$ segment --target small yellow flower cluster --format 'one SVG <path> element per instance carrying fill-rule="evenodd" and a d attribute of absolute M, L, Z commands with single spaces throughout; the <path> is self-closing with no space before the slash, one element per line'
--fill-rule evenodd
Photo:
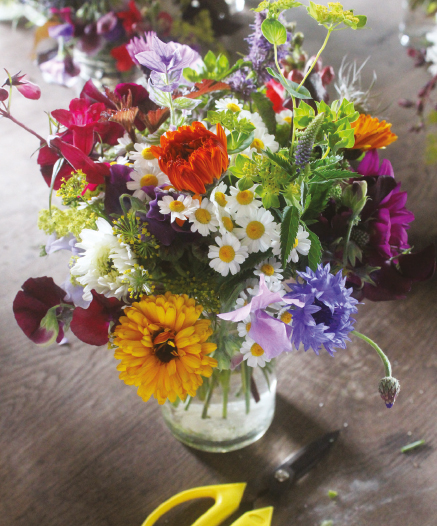
<path fill-rule="evenodd" d="M 114 227 L 113 226 L 114 235 L 117 236 L 120 243 L 128 244 L 136 255 L 140 258 L 146 259 L 156 257 L 159 246 L 155 238 L 155 236 L 151 235 L 147 229 L 147 223 L 141 221 L 135 212 L 129 211 L 127 215 L 123 215 L 118 219 L 113 221 Z"/>
<path fill-rule="evenodd" d="M 61 210 L 56 207 L 52 207 L 51 212 L 45 208 L 39 212 L 38 223 L 38 228 L 42 230 L 49 235 L 55 232 L 60 237 L 66 236 L 71 233 L 80 241 L 80 233 L 86 228 L 96 230 L 96 221 L 98 217 L 89 207 L 83 209 L 71 208 L 65 210 Z"/>
<path fill-rule="evenodd" d="M 189 275 L 185 277 L 176 274 L 172 277 L 168 276 L 163 280 L 163 284 L 166 290 L 170 290 L 177 294 L 187 294 L 191 297 L 195 298 L 198 302 L 202 303 L 205 311 L 213 313 L 219 313 L 221 310 L 221 303 L 217 291 L 210 285 L 215 282 L 206 276 L 201 278 Z"/>
<path fill-rule="evenodd" d="M 353 10 L 344 10 L 343 5 L 338 2 L 329 2 L 327 7 L 310 1 L 310 5 L 307 9 L 310 16 L 316 20 L 321 25 L 323 25 L 328 28 L 333 28 L 341 24 L 344 24 L 352 29 L 356 29 L 364 26 L 366 21 L 366 17 L 354 15 Z"/>

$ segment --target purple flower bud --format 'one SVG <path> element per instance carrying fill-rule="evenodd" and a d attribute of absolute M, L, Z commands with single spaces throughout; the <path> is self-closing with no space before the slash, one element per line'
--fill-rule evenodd
<path fill-rule="evenodd" d="M 391 376 L 382 378 L 379 384 L 379 392 L 386 405 L 387 409 L 393 407 L 396 398 L 400 391 L 400 384 L 398 380 Z"/>
<path fill-rule="evenodd" d="M 409 108 L 413 106 L 414 106 L 414 102 L 413 102 L 410 100 L 405 99 L 401 99 L 398 101 L 398 105 L 404 108 Z"/>
<path fill-rule="evenodd" d="M 8 99 L 9 96 L 9 92 L 3 88 L 0 88 L 0 101 L 4 101 Z"/>
<path fill-rule="evenodd" d="M 20 72 L 19 72 L 11 77 L 11 81 L 8 77 L 3 84 L 3 86 L 7 85 L 9 86 L 11 85 L 17 87 L 18 91 L 25 97 L 29 99 L 35 100 L 39 99 L 41 95 L 41 91 L 39 87 L 35 84 L 27 80 L 23 80 L 26 75 L 20 75 Z"/>

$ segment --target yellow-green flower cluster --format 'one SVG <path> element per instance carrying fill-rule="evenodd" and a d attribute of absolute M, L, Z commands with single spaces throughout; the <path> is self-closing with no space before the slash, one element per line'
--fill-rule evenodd
<path fill-rule="evenodd" d="M 71 208 L 65 210 L 61 210 L 56 207 L 52 207 L 51 212 L 45 208 L 39 212 L 38 223 L 38 228 L 42 230 L 49 235 L 55 233 L 60 237 L 66 236 L 71 233 L 80 241 L 80 234 L 84 228 L 96 230 L 96 221 L 98 217 L 89 206 L 83 209 Z"/>
<path fill-rule="evenodd" d="M 261 12 L 267 10 L 268 12 L 268 16 L 272 18 L 278 18 L 279 14 L 286 10 L 303 5 L 299 2 L 294 0 L 278 0 L 274 2 L 270 2 L 266 0 L 260 3 L 257 8 L 252 10 L 256 12 Z"/>
<path fill-rule="evenodd" d="M 342 24 L 353 29 L 358 29 L 364 27 L 368 18 L 361 15 L 354 15 L 353 10 L 344 10 L 343 5 L 338 2 L 329 2 L 327 7 L 310 1 L 310 4 L 307 8 L 309 15 L 319 23 L 329 29 L 333 29 Z"/>
<path fill-rule="evenodd" d="M 175 294 L 186 294 L 190 297 L 195 298 L 197 302 L 202 303 L 205 312 L 214 313 L 219 313 L 221 310 L 221 302 L 218 294 L 213 286 L 214 282 L 213 278 L 213 274 L 200 276 L 199 275 L 195 276 L 187 272 L 187 276 L 183 276 L 175 273 L 166 277 L 161 281 L 166 291 L 174 291 Z"/>
<path fill-rule="evenodd" d="M 79 171 L 73 172 L 68 180 L 63 179 L 61 186 L 57 192 L 57 196 L 61 197 L 62 201 L 65 206 L 76 206 L 84 201 L 88 201 L 89 199 L 98 195 L 105 190 L 105 185 L 99 185 L 92 191 L 88 189 L 84 192 L 87 185 L 86 176 L 80 169 Z"/>
<path fill-rule="evenodd" d="M 147 229 L 147 223 L 143 222 L 136 216 L 135 212 L 130 211 L 125 215 L 123 215 L 113 222 L 114 226 L 114 233 L 118 238 L 120 243 L 125 243 L 129 245 L 137 257 L 144 259 L 155 257 L 159 248 L 159 246 L 154 236 L 149 233 Z"/>

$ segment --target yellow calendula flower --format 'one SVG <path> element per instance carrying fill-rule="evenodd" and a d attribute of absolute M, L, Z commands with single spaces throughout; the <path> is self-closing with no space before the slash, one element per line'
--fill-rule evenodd
<path fill-rule="evenodd" d="M 120 377 L 126 384 L 138 386 L 138 394 L 145 402 L 153 395 L 161 405 L 168 399 L 173 403 L 178 398 L 185 400 L 187 395 L 195 396 L 197 388 L 203 384 L 203 377 L 211 377 L 212 368 L 217 366 L 217 361 L 208 355 L 216 349 L 216 344 L 207 341 L 213 332 L 209 320 L 199 319 L 204 308 L 186 295 L 174 295 L 168 292 L 164 295 L 146 296 L 125 309 L 119 325 L 115 328 L 113 343 L 116 347 L 115 358 L 122 361 L 117 368 L 120 372 Z"/>
<path fill-rule="evenodd" d="M 350 126 L 354 129 L 355 143 L 352 149 L 360 149 L 365 151 L 375 149 L 384 148 L 393 142 L 397 140 L 398 137 L 390 130 L 392 123 L 388 123 L 384 120 L 380 122 L 378 118 L 373 118 L 369 115 L 361 114 L 357 121 L 353 122 Z"/>

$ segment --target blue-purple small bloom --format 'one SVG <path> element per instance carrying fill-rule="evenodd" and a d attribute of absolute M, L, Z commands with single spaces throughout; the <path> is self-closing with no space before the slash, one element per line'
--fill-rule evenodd
<path fill-rule="evenodd" d="M 298 272 L 299 276 L 305 280 L 304 284 L 298 283 L 290 284 L 291 292 L 285 295 L 283 299 L 298 299 L 304 303 L 304 307 L 296 307 L 291 311 L 292 317 L 292 328 L 291 341 L 297 349 L 302 343 L 305 351 L 312 348 L 317 355 L 323 346 L 332 356 L 335 351 L 335 347 L 346 348 L 346 340 L 350 341 L 348 334 L 354 330 L 353 324 L 355 320 L 350 316 L 357 311 L 357 300 L 351 296 L 353 288 L 345 288 L 345 280 L 340 270 L 336 275 L 330 274 L 330 264 L 325 265 L 319 265 L 315 273 L 308 266 L 305 272 Z"/>

